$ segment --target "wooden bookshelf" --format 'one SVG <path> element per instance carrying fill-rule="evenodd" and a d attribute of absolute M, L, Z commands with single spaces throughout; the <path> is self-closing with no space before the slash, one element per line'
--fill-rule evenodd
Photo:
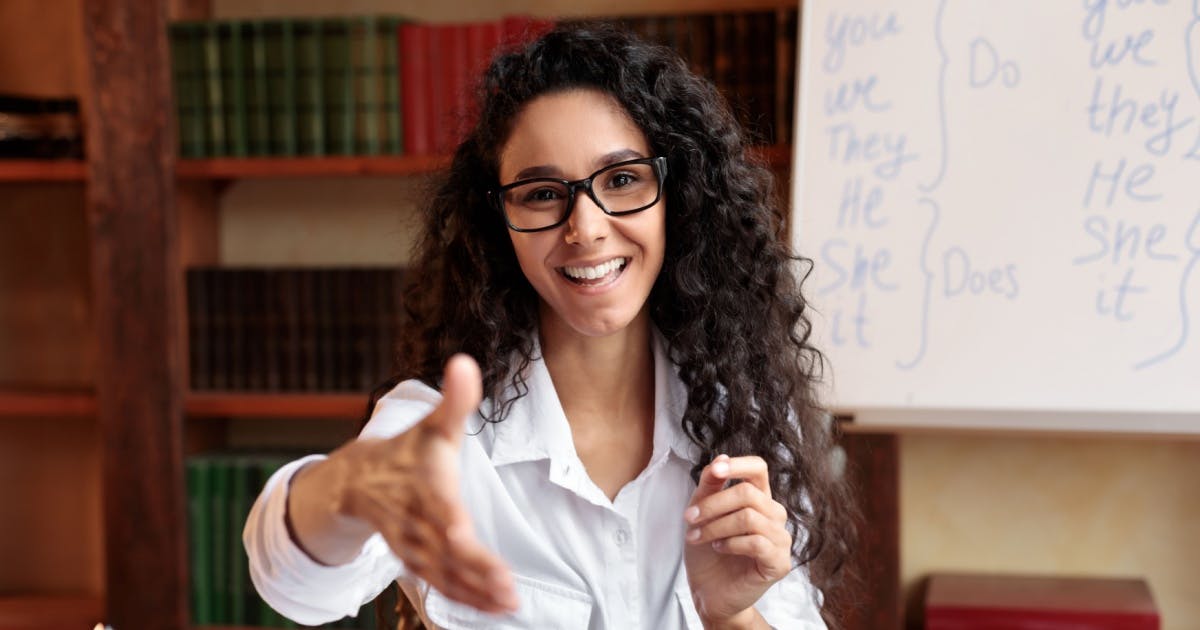
<path fill-rule="evenodd" d="M 368 400 L 367 394 L 351 393 L 268 393 L 246 392 L 191 392 L 187 395 L 185 405 L 188 416 L 195 418 L 217 418 L 222 417 L 255 418 L 323 419 L 359 419 L 364 411 Z"/>
<path fill-rule="evenodd" d="M 56 630 L 64 628 L 77 628 L 83 630 L 89 630 L 104 620 L 104 608 L 103 599 L 100 595 L 86 594 L 38 594 L 36 595 L 10 595 L 0 596 L 0 627 L 9 630 Z"/>
<path fill-rule="evenodd" d="M 321 177 L 360 177 L 364 176 L 387 177 L 411 176 L 432 173 L 448 166 L 451 159 L 448 155 L 413 155 L 409 156 L 339 156 L 307 157 L 194 159 L 178 161 L 177 170 L 178 178 L 187 180 L 287 179 Z M 773 168 L 786 168 L 791 165 L 792 145 L 773 145 L 753 148 L 753 152 Z"/>
<path fill-rule="evenodd" d="M 86 416 L 95 416 L 97 408 L 95 393 L 88 391 L 72 390 L 54 391 L 0 389 L 0 417 Z"/>
<path fill-rule="evenodd" d="M 23 182 L 84 182 L 87 178 L 87 168 L 85 162 L 77 160 L 58 160 L 4 159 L 0 162 L 0 182 L 18 183 Z"/>
<path fill-rule="evenodd" d="M 179 160 L 176 172 L 181 179 L 215 180 L 330 177 L 349 176 L 406 176 L 430 173 L 449 165 L 450 156 L 434 155 L 414 155 L 410 156 L 361 156 L 254 158 L 226 158 L 195 160 Z"/>

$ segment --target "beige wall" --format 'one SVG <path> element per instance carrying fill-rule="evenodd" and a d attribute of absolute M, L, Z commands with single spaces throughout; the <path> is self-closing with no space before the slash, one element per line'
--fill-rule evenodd
<path fill-rule="evenodd" d="M 1105 576 L 1145 576 L 1162 613 L 1165 630 L 1192 630 L 1200 625 L 1200 441 L 1174 442 L 1109 438 L 992 437 L 925 434 L 901 437 L 901 548 L 903 581 L 909 587 L 931 571 L 948 570 Z"/>

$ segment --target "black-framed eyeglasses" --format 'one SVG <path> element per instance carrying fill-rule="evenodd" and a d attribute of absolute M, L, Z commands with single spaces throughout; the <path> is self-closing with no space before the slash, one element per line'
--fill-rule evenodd
<path fill-rule="evenodd" d="M 488 192 L 488 197 L 496 208 L 503 214 L 510 229 L 519 232 L 534 232 L 552 229 L 561 225 L 568 219 L 573 209 L 578 192 L 582 190 L 602 211 L 611 216 L 623 216 L 642 211 L 656 204 L 662 196 L 663 183 L 667 174 L 667 159 L 661 156 L 623 161 L 605 167 L 585 178 L 573 181 L 546 177 L 520 180 Z"/>

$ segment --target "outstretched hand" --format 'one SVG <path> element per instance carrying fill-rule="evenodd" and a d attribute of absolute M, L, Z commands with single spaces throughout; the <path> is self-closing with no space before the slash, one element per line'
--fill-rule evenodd
<path fill-rule="evenodd" d="M 745 616 L 766 590 L 790 572 L 792 538 L 786 527 L 787 512 L 783 505 L 772 499 L 767 464 L 762 458 L 754 456 L 732 458 L 720 454 L 704 470 L 683 517 L 687 523 L 685 561 L 689 584 L 698 610 L 705 621 L 721 621 Z M 735 479 L 744 481 L 726 488 L 726 482 Z"/>
<path fill-rule="evenodd" d="M 507 564 L 478 541 L 468 513 L 460 497 L 459 457 L 466 418 L 477 410 L 482 397 L 482 380 L 479 366 L 467 355 L 456 355 L 447 362 L 444 372 L 441 403 L 423 420 L 408 431 L 387 440 L 359 440 L 346 445 L 343 459 L 350 463 L 336 511 L 365 522 L 379 532 L 409 572 L 421 578 L 449 598 L 493 614 L 516 610 L 518 604 Z"/>

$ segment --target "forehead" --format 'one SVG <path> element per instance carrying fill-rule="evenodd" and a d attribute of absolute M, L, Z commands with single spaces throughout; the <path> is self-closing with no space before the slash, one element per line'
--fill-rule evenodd
<path fill-rule="evenodd" d="M 643 157 L 650 157 L 648 142 L 643 133 L 616 99 L 600 90 L 580 88 L 540 96 L 530 101 L 517 116 L 499 157 L 500 182 L 512 181 L 517 173 L 533 169 L 543 172 L 554 171 L 563 177 L 584 177 L 597 167 L 605 156 L 624 150 L 631 150 Z"/>

